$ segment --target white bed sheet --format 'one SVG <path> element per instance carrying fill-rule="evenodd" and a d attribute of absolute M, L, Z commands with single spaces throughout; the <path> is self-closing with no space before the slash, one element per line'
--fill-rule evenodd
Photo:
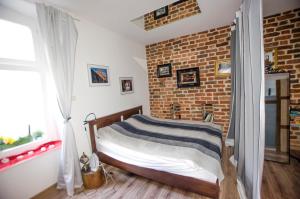
<path fill-rule="evenodd" d="M 185 176 L 191 177 L 213 183 L 216 183 L 217 177 L 212 173 L 200 167 L 191 161 L 190 160 L 178 159 L 156 155 L 142 153 L 113 143 L 112 142 L 100 140 L 99 138 L 96 138 L 96 142 L 97 150 L 113 158 L 126 163 L 138 166 L 171 173 L 180 175 Z"/>

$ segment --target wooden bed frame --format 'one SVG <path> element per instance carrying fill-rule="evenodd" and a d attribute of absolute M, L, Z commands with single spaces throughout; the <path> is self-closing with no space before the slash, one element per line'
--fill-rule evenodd
<path fill-rule="evenodd" d="M 198 179 L 170 173 L 142 167 L 137 166 L 125 163 L 115 159 L 103 153 L 99 152 L 96 148 L 95 134 L 94 125 L 98 129 L 112 124 L 112 123 L 121 121 L 122 116 L 124 120 L 135 114 L 142 114 L 142 105 L 134 108 L 123 111 L 110 115 L 93 120 L 88 122 L 90 131 L 90 136 L 92 148 L 92 151 L 98 155 L 100 160 L 104 163 L 141 176 L 159 182 L 172 186 L 203 195 L 213 198 L 219 198 L 220 187 L 218 181 L 215 183 L 213 183 Z"/>

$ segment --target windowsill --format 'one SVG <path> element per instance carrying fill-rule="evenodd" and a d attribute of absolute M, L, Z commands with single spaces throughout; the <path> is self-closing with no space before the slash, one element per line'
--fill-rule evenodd
<path fill-rule="evenodd" d="M 26 143 L 21 145 L 6 149 L 2 151 L 0 151 L 0 159 L 15 155 L 19 154 L 25 151 L 32 150 L 33 150 L 39 146 L 48 142 L 50 141 L 46 138 L 40 138 L 42 139 L 35 140 L 31 142 Z"/>
<path fill-rule="evenodd" d="M 53 141 L 45 143 L 34 149 L 28 150 L 21 153 L 3 158 L 0 161 L 0 172 L 13 167 L 17 165 L 21 164 L 29 160 L 31 160 L 35 158 L 48 152 L 53 151 L 60 148 L 61 144 L 61 141 L 59 140 L 57 141 Z M 3 162 L 4 159 L 9 159 L 9 162 Z M 33 143 L 29 143 L 27 144 L 31 144 Z"/>

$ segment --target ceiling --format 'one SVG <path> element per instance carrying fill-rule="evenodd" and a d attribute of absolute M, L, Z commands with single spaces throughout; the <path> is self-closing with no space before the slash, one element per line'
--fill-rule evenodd
<path fill-rule="evenodd" d="M 71 13 L 76 17 L 80 19 L 84 19 L 124 35 L 131 39 L 144 44 L 149 44 L 192 33 L 194 33 L 230 24 L 233 21 L 235 13 L 238 10 L 242 0 L 197 0 L 202 14 L 189 17 L 169 24 L 149 31 L 146 31 L 130 21 L 147 13 L 176 1 L 177 0 L 88 0 L 37 0 L 40 2 L 42 1 L 61 8 Z M 263 0 L 264 16 L 267 16 L 291 9 L 300 7 L 300 0 Z M 18 0 L 0 0 L 1 1 L 11 5 Z M 35 0 L 26 0 L 30 2 Z"/>

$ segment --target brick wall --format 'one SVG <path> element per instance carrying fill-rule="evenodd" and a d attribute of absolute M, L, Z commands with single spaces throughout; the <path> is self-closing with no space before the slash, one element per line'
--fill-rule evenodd
<path fill-rule="evenodd" d="M 280 14 L 269 16 L 264 19 L 264 42 L 265 50 L 268 51 L 277 48 L 278 52 L 278 67 L 283 70 L 290 73 L 290 97 L 291 107 L 293 107 L 297 104 L 300 105 L 300 8 L 292 11 L 288 11 Z M 291 148 L 300 150 L 300 128 L 291 128 Z"/>
<path fill-rule="evenodd" d="M 202 112 L 203 104 L 213 104 L 213 109 L 215 116 L 215 122 L 224 126 L 226 133 L 228 126 L 229 118 L 230 96 L 230 77 L 223 77 L 215 78 L 215 73 L 214 66 L 216 60 L 221 59 L 230 58 L 229 35 L 230 28 L 228 26 L 208 31 L 181 37 L 146 46 L 150 95 L 150 106 L 152 115 L 161 118 L 170 118 L 170 103 L 178 102 L 181 106 L 181 115 L 182 119 L 187 119 L 200 120 L 202 117 Z M 176 70 L 192 67 L 200 67 L 200 87 L 188 88 L 177 88 L 176 83 Z M 171 63 L 173 76 L 165 78 L 157 78 L 157 65 Z"/>
<path fill-rule="evenodd" d="M 187 0 L 180 3 L 176 4 L 177 3 L 168 5 L 168 9 L 169 13 L 168 16 L 163 17 L 156 20 L 154 18 L 154 12 L 150 12 L 150 13 L 144 15 L 144 27 L 147 31 L 170 23 L 181 19 L 195 15 L 200 13 L 200 9 L 198 5 L 197 0 Z"/>
<path fill-rule="evenodd" d="M 216 60 L 226 59 L 230 58 L 229 26 L 219 28 L 194 34 L 188 35 L 158 43 L 152 44 L 146 46 L 150 97 L 150 104 L 151 114 L 156 117 L 163 118 L 171 118 L 170 109 L 170 104 L 176 102 L 181 105 L 181 119 L 198 120 L 202 119 L 202 111 L 204 104 L 213 104 L 214 119 L 215 123 L 222 125 L 226 134 L 229 123 L 230 96 L 231 92 L 230 85 L 231 84 L 230 77 L 215 77 L 214 65 Z M 291 74 L 291 85 L 290 89 L 291 97 L 291 103 L 296 104 L 300 104 L 300 24 L 299 20 L 300 13 L 299 9 L 264 18 L 264 28 L 265 46 L 266 50 L 276 47 L 278 50 L 278 66 Z M 176 83 L 176 70 L 190 67 L 199 67 L 200 71 L 200 87 L 188 88 L 177 88 Z M 172 70 L 173 76 L 165 78 L 157 78 L 157 65 L 163 64 L 172 63 Z M 291 148 L 300 148 L 300 129 L 291 129 Z"/>

